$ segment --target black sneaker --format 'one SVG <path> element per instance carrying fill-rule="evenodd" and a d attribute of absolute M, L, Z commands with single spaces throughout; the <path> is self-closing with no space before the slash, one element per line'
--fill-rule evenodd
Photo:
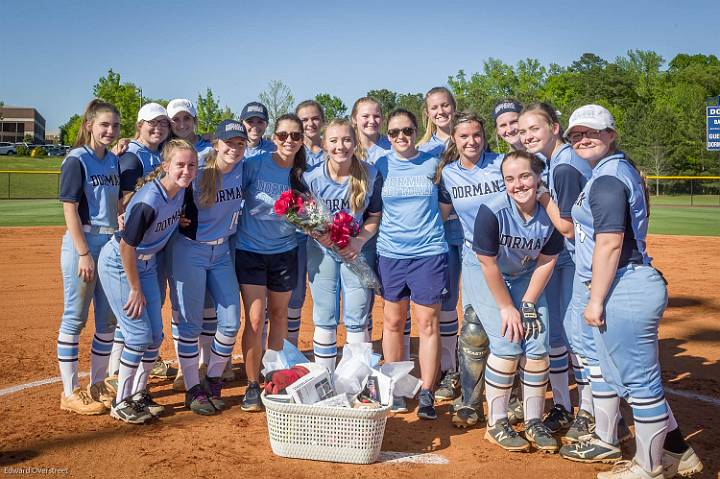
<path fill-rule="evenodd" d="M 217 412 L 215 408 L 208 398 L 207 394 L 204 389 L 200 384 L 197 384 L 185 393 L 185 406 L 195 413 L 201 415 L 213 415 Z"/>
<path fill-rule="evenodd" d="M 429 390 L 425 389 L 421 389 L 418 399 L 418 410 L 417 415 L 420 419 L 433 420 L 437 419 L 437 415 L 434 404 L 434 398 L 433 393 Z"/>
<path fill-rule="evenodd" d="M 220 410 L 224 409 L 225 405 L 224 401 L 221 398 L 221 393 L 223 386 L 223 381 L 222 377 L 212 378 L 206 376 L 205 386 L 206 384 L 206 390 L 208 397 L 215 409 Z"/>
<path fill-rule="evenodd" d="M 261 391 L 258 382 L 251 382 L 248 386 L 245 393 L 241 406 L 241 410 L 248 412 L 258 412 L 263 410 L 261 399 Z"/>
<path fill-rule="evenodd" d="M 459 393 L 460 379 L 459 373 L 454 371 L 447 371 L 443 373 L 437 389 L 435 392 L 435 398 L 438 400 L 453 400 L 458 397 Z"/>
<path fill-rule="evenodd" d="M 140 407 L 146 409 L 152 416 L 156 417 L 160 415 L 165 409 L 165 407 L 155 402 L 147 390 L 142 390 L 132 396 L 132 400 Z"/>
<path fill-rule="evenodd" d="M 547 429 L 553 434 L 558 433 L 560 430 L 569 428 L 574 419 L 571 413 L 567 411 L 563 405 L 559 404 L 555 404 L 545 417 L 542 422 Z"/>
<path fill-rule="evenodd" d="M 117 404 L 116 400 L 113 400 L 110 412 L 111 417 L 132 424 L 144 424 L 152 420 L 153 416 L 144 408 L 137 405 L 134 401 L 126 399 Z"/>

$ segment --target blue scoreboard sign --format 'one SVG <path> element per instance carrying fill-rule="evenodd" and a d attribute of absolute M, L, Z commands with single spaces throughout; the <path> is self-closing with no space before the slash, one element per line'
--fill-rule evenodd
<path fill-rule="evenodd" d="M 720 151 L 720 99 L 719 97 L 718 106 L 707 106 L 707 151 Z"/>

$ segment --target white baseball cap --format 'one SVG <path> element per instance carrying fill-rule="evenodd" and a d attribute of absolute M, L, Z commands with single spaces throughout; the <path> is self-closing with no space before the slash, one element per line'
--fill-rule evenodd
<path fill-rule="evenodd" d="M 149 103 L 142 106 L 138 112 L 138 116 L 137 121 L 150 121 L 155 119 L 159 117 L 165 117 L 169 118 L 168 113 L 165 108 L 161 105 L 157 103 Z"/>
<path fill-rule="evenodd" d="M 616 131 L 616 126 L 612 114 L 605 108 L 599 105 L 591 104 L 580 107 L 573 112 L 570 117 L 569 124 L 565 132 L 566 136 L 570 133 L 573 128 L 577 126 L 583 126 L 598 130 L 603 130 L 610 129 Z"/>
<path fill-rule="evenodd" d="M 177 113 L 185 111 L 193 117 L 197 117 L 196 109 L 191 101 L 187 99 L 172 99 L 168 104 L 167 109 L 167 113 L 170 118 L 173 118 Z"/>

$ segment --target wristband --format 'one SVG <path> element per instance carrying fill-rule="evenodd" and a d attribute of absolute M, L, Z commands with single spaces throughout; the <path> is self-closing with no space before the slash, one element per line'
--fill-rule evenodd
<path fill-rule="evenodd" d="M 87 256 L 89 254 L 89 250 L 87 251 L 85 252 L 87 253 L 82 254 L 78 254 L 78 256 L 83 257 L 83 256 Z"/>

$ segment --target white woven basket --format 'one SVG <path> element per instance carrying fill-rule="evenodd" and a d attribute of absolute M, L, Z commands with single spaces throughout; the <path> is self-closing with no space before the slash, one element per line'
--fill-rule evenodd
<path fill-rule="evenodd" d="M 265 406 L 271 447 L 275 454 L 284 457 L 346 463 L 367 464 L 375 462 L 380 452 L 388 413 L 390 409 L 390 405 L 377 409 L 357 409 L 333 407 L 325 407 L 278 402 L 267 399 L 264 392 L 261 397 Z"/>

